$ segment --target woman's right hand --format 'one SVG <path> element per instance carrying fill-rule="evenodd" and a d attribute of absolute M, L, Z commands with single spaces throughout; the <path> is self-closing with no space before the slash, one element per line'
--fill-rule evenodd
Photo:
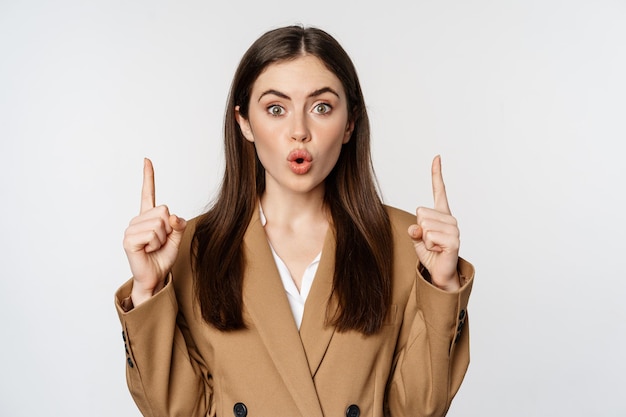
<path fill-rule="evenodd" d="M 131 296 L 134 307 L 139 305 L 163 288 L 165 279 L 177 257 L 180 244 L 186 225 L 185 220 L 169 213 L 167 206 L 163 205 L 155 207 L 154 169 L 150 160 L 146 158 L 144 164 L 140 215 L 132 219 L 125 232 L 123 244 L 133 276 L 133 285 Z"/>

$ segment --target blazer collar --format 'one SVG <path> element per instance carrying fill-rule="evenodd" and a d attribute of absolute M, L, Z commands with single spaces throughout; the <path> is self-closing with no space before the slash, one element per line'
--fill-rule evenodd
<path fill-rule="evenodd" d="M 326 326 L 327 308 L 331 293 L 334 265 L 335 243 L 334 235 L 330 228 L 326 237 L 319 266 L 310 292 L 307 298 L 300 332 L 298 332 L 279 273 L 275 264 L 268 241 L 256 209 L 244 237 L 246 266 L 243 288 L 244 304 L 257 331 L 285 384 L 300 409 L 303 416 L 322 417 L 323 414 L 313 380 L 334 333 L 334 326 Z M 331 309 L 336 306 L 331 301 Z"/>
<path fill-rule="evenodd" d="M 335 330 L 335 326 L 328 324 L 328 314 L 336 312 L 337 306 L 336 299 L 332 295 L 335 255 L 335 239 L 333 229 L 329 227 L 325 240 L 319 265 L 310 291 L 306 299 L 303 318 L 300 329 L 300 335 L 306 354 L 311 375 L 314 377 L 320 365 L 327 350 Z"/>

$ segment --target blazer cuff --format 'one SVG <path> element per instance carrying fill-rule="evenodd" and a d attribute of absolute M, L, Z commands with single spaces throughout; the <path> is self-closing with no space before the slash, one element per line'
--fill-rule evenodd
<path fill-rule="evenodd" d="M 135 309 L 131 296 L 133 284 L 133 279 L 131 278 L 126 282 L 116 291 L 114 300 L 117 311 L 120 317 L 120 321 L 124 321 L 124 318 Z M 173 285 L 171 285 L 172 280 L 170 272 L 166 277 L 164 287 L 151 298 L 140 305 L 136 310 L 140 310 L 146 304 L 152 304 L 157 302 L 157 297 L 164 295 L 163 293 L 172 292 L 173 296 Z"/>
<path fill-rule="evenodd" d="M 429 283 L 420 272 L 419 267 L 416 268 L 417 278 L 417 304 L 419 308 L 423 313 L 426 322 L 432 330 L 438 333 L 449 335 L 453 340 L 462 328 L 466 320 L 467 312 L 467 307 L 473 283 L 474 275 L 474 267 L 468 262 L 459 257 L 458 269 L 461 285 L 459 290 L 452 292 L 448 292 L 440 289 Z"/>

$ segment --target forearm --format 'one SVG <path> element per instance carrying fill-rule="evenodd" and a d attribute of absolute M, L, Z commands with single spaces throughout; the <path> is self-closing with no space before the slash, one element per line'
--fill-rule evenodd
<path fill-rule="evenodd" d="M 123 330 L 126 354 L 126 368 L 127 382 L 132 396 L 143 415 L 152 417 L 171 416 L 204 416 L 209 408 L 211 396 L 210 388 L 205 380 L 206 374 L 202 369 L 202 365 L 192 359 L 188 350 L 182 333 L 177 324 L 178 307 L 172 284 L 168 285 L 146 302 L 127 312 L 122 308 L 122 300 L 128 299 L 131 291 L 129 282 L 116 293 L 116 303 Z"/>
<path fill-rule="evenodd" d="M 469 363 L 469 330 L 467 324 L 467 303 L 472 284 L 473 268 L 466 261 L 461 261 L 459 269 L 463 285 L 459 291 L 454 293 L 446 292 L 434 287 L 419 275 L 405 313 L 404 322 L 408 328 L 403 329 L 396 354 L 388 391 L 387 400 L 391 415 L 432 416 L 444 416 L 463 379 Z"/>

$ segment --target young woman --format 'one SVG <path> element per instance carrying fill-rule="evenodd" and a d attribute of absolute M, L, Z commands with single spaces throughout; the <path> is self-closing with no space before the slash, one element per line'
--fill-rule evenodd
<path fill-rule="evenodd" d="M 265 33 L 245 53 L 234 77 L 225 117 L 226 167 L 219 197 L 207 213 L 188 222 L 170 213 L 166 206 L 155 206 L 153 166 L 145 160 L 141 211 L 126 230 L 124 244 L 133 276 L 116 294 L 116 303 L 123 330 L 127 356 L 127 380 L 132 395 L 144 416 L 330 417 L 335 416 L 444 416 L 465 374 L 470 357 L 466 310 L 473 276 L 473 267 L 458 257 L 459 233 L 455 218 L 450 214 L 438 156 L 432 166 L 434 209 L 419 207 L 415 216 L 383 205 L 376 191 L 370 156 L 368 117 L 356 72 L 347 54 L 329 34 L 315 28 L 285 27 Z"/>

